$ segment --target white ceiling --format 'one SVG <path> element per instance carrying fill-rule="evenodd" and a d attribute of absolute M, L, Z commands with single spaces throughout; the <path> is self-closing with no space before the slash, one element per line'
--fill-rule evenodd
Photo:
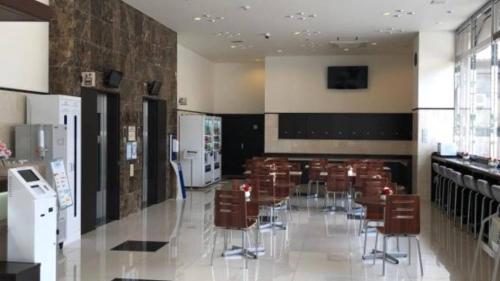
<path fill-rule="evenodd" d="M 316 55 L 390 52 L 405 52 L 409 50 L 416 31 L 433 31 L 454 30 L 488 0 L 434 0 L 444 4 L 431 4 L 432 0 L 123 0 L 129 4 L 178 32 L 179 43 L 213 61 L 223 62 L 238 61 L 254 61 L 270 55 Z M 357 35 L 362 42 L 368 42 L 368 47 L 357 49 L 350 45 L 348 52 L 342 48 L 334 48 L 330 42 L 340 37 L 344 40 L 353 40 Z M 225 18 L 212 23 L 206 20 L 195 21 L 194 17 L 201 17 L 205 14 Z M 305 13 L 306 20 L 291 19 L 286 16 L 291 14 L 295 15 L 299 12 Z M 305 36 L 292 34 L 303 30 L 316 31 L 321 33 Z M 240 33 L 241 35 L 231 38 L 215 35 L 220 32 Z M 389 12 L 393 13 L 401 8 L 405 11 L 401 17 L 388 16 L 383 14 Z M 232 40 L 244 40 L 241 47 Z M 392 34 L 379 31 L 393 28 Z M 270 39 L 265 39 L 264 33 L 271 33 Z M 249 5 L 250 9 L 246 11 L 241 7 Z M 416 14 L 408 15 L 409 11 Z M 376 47 L 370 44 L 376 42 Z M 314 18 L 308 15 L 317 15 Z"/>

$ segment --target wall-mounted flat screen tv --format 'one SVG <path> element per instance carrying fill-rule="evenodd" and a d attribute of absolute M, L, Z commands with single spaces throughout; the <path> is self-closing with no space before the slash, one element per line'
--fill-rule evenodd
<path fill-rule="evenodd" d="M 368 66 L 332 66 L 328 68 L 328 89 L 347 89 L 345 90 L 354 89 L 368 89 Z"/>

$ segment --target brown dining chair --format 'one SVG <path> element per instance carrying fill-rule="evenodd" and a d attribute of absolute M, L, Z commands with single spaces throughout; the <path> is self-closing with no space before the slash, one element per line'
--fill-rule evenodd
<path fill-rule="evenodd" d="M 421 275 L 424 276 L 420 243 L 418 236 L 420 233 L 420 198 L 416 195 L 393 195 L 387 197 L 386 202 L 384 218 L 384 226 L 377 227 L 377 235 L 375 245 L 375 249 L 376 251 L 378 239 L 378 233 L 383 234 L 383 256 L 385 256 L 387 252 L 387 239 L 394 237 L 406 237 L 409 239 L 408 248 L 408 255 L 409 263 L 411 263 L 411 238 L 416 239 L 420 265 Z M 385 259 L 383 259 L 382 274 L 385 275 Z"/>
<path fill-rule="evenodd" d="M 325 207 L 327 207 L 329 196 L 331 193 L 333 196 L 333 206 L 328 210 L 336 211 L 336 200 L 337 194 L 347 199 L 349 188 L 349 180 L 347 174 L 347 169 L 343 167 L 335 166 L 331 166 L 328 171 L 327 181 L 325 187 Z"/>
<path fill-rule="evenodd" d="M 258 205 L 254 202 L 247 202 L 243 191 L 235 190 L 215 190 L 214 219 L 214 223 L 216 228 L 224 231 L 224 237 L 227 238 L 226 231 L 236 230 L 241 231 L 242 235 L 241 247 L 239 246 L 234 246 L 230 249 L 225 248 L 222 254 L 223 257 L 228 256 L 242 256 L 245 260 L 245 268 L 248 267 L 247 262 L 248 258 L 257 259 L 257 254 L 248 250 L 246 247 L 245 237 L 247 232 L 254 228 L 257 230 L 255 234 L 255 248 L 258 249 L 258 239 L 259 235 L 258 230 Z M 210 263 L 213 266 L 213 261 L 217 239 L 217 229 L 214 235 L 213 248 Z"/>
<path fill-rule="evenodd" d="M 313 197 L 317 197 L 319 192 L 319 186 L 321 183 L 325 183 L 326 179 L 320 174 L 325 171 L 325 166 L 312 162 L 311 162 L 309 166 L 308 175 L 309 180 L 308 181 L 308 197 L 312 197 L 311 196 L 312 183 L 316 185 L 316 192 Z"/>

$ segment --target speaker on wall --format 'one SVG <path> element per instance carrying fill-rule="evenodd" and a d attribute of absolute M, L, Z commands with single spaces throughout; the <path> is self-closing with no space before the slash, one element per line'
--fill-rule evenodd
<path fill-rule="evenodd" d="M 150 80 L 147 84 L 147 88 L 148 94 L 154 96 L 158 96 L 159 93 L 162 85 L 162 82 L 155 80 L 151 81 Z"/>
<path fill-rule="evenodd" d="M 115 70 L 108 70 L 110 71 L 106 71 L 104 75 L 104 85 L 111 88 L 119 88 L 121 82 L 123 77 L 123 73 L 119 71 Z"/>

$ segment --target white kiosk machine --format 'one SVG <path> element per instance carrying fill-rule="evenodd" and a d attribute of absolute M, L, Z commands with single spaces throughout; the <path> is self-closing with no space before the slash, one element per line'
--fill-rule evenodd
<path fill-rule="evenodd" d="M 33 167 L 21 167 L 8 170 L 8 238 L 7 242 L 8 246 L 7 257 L 8 261 L 17 262 L 22 262 L 41 263 L 40 273 L 41 281 L 56 281 L 56 244 L 57 238 L 56 234 L 57 224 L 57 207 L 56 194 L 48 184 Z"/>

